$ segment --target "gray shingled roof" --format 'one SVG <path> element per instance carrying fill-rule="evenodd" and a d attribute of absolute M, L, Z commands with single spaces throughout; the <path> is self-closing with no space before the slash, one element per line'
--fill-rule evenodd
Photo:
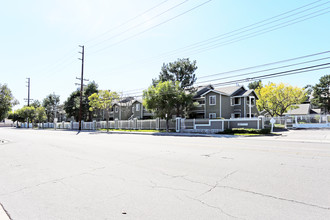
<path fill-rule="evenodd" d="M 231 95 L 232 94 L 242 87 L 243 86 L 231 86 L 227 87 L 223 87 L 217 88 L 214 90 L 219 92 L 222 93 L 223 93 L 227 95 Z"/>
<path fill-rule="evenodd" d="M 210 85 L 209 85 L 205 87 L 204 87 L 196 92 L 196 94 L 193 98 L 195 99 L 200 98 L 202 97 L 200 96 L 209 90 L 214 88 Z"/>
<path fill-rule="evenodd" d="M 286 115 L 306 115 L 310 114 L 310 104 L 300 104 L 295 106 L 299 106 L 297 107 L 299 108 L 290 110 L 286 113 L 284 114 Z"/>

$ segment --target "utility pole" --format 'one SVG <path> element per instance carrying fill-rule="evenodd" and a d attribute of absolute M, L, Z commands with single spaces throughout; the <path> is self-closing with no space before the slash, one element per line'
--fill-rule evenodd
<path fill-rule="evenodd" d="M 56 131 L 57 125 L 57 121 L 58 121 L 56 113 L 57 111 L 57 106 L 58 102 L 57 104 L 57 98 L 55 94 L 55 92 L 53 92 L 54 106 L 53 108 L 54 112 L 54 128 Z"/>
<path fill-rule="evenodd" d="M 27 83 L 28 91 L 28 98 L 23 100 L 27 101 L 27 105 L 30 106 L 30 100 L 34 100 L 32 99 L 30 99 L 30 78 L 25 78 L 29 81 L 25 82 Z M 28 120 L 27 126 L 29 129 L 29 118 Z"/>
<path fill-rule="evenodd" d="M 29 107 L 30 103 L 30 78 L 27 78 L 28 82 L 27 80 L 28 86 L 27 84 L 28 90 L 28 98 L 27 100 L 28 104 Z"/>
<path fill-rule="evenodd" d="M 80 95 L 80 101 L 79 118 L 79 131 L 81 130 L 81 126 L 82 112 L 82 102 L 83 86 L 83 82 L 84 78 L 83 80 L 84 64 L 84 46 L 79 45 L 79 47 L 83 48 L 82 49 L 82 52 L 78 52 L 82 54 L 82 58 L 78 58 L 82 61 L 81 73 L 81 77 L 80 79 L 81 81 L 80 86 L 81 84 Z"/>

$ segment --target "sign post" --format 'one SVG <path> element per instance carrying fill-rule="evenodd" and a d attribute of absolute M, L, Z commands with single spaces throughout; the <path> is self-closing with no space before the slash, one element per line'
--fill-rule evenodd
<path fill-rule="evenodd" d="M 276 120 L 273 118 L 272 117 L 270 121 L 271 125 L 271 133 L 273 133 L 274 122 L 275 124 Z"/>

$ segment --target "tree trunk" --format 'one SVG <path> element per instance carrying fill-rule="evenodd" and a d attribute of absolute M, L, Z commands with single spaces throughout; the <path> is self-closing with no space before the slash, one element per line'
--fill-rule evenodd
<path fill-rule="evenodd" d="M 106 120 L 107 134 L 109 131 L 109 112 L 110 111 L 106 110 Z"/>
<path fill-rule="evenodd" d="M 166 118 L 166 132 L 170 131 L 169 130 L 169 126 L 168 122 L 169 122 L 168 118 Z"/>

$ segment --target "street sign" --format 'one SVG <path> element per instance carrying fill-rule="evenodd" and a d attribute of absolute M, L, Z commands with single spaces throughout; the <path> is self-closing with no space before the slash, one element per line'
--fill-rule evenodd
<path fill-rule="evenodd" d="M 277 121 L 273 118 L 271 118 L 270 123 L 273 124 Z"/>

